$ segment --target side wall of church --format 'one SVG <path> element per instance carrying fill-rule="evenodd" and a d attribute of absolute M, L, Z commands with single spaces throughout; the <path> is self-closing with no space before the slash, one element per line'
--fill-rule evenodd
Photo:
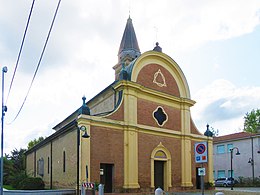
<path fill-rule="evenodd" d="M 36 159 L 35 157 L 36 162 L 36 166 L 37 170 L 36 175 L 37 177 L 41 177 L 43 180 L 47 188 L 50 184 L 50 166 L 48 166 L 48 158 L 50 163 L 50 159 L 51 145 L 49 142 L 48 144 L 38 149 L 35 154 L 36 154 Z M 43 164 L 41 168 L 40 167 L 41 165 L 39 163 L 41 160 Z M 41 169 L 43 170 L 40 170 Z"/>
<path fill-rule="evenodd" d="M 77 158 L 77 131 L 75 130 L 76 131 L 71 131 L 53 140 L 52 146 L 53 150 L 52 159 L 52 175 L 53 187 L 66 188 L 75 188 L 76 186 L 76 172 L 77 164 L 76 166 Z M 64 158 L 65 155 L 65 160 Z"/>
<path fill-rule="evenodd" d="M 88 107 L 89 107 L 91 111 L 91 115 L 95 115 L 104 113 L 113 111 L 114 110 L 117 103 L 119 99 L 119 92 L 115 92 L 115 90 L 113 90 L 112 86 L 108 89 L 107 89 L 102 93 L 97 96 L 89 102 L 88 103 Z"/>
<path fill-rule="evenodd" d="M 32 177 L 34 176 L 34 172 L 36 168 L 35 165 L 34 161 L 35 157 L 35 153 L 34 152 L 30 152 L 32 153 L 26 155 L 26 173 L 28 176 L 32 176 Z"/>
<path fill-rule="evenodd" d="M 60 136 L 55 138 L 38 148 L 32 151 L 31 153 L 27 154 L 26 165 L 26 170 L 28 175 L 31 176 L 41 177 L 43 179 L 46 188 L 51 188 L 51 180 L 52 182 L 52 188 L 76 188 L 76 169 L 77 151 L 76 153 L 77 147 L 77 136 L 76 131 L 70 131 Z"/>

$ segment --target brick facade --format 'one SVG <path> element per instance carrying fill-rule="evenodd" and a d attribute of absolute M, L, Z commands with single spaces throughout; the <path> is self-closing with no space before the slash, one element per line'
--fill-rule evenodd
<path fill-rule="evenodd" d="M 163 167 L 161 174 L 163 178 L 163 186 L 165 190 L 172 191 L 178 189 L 194 189 L 198 180 L 195 170 L 201 165 L 194 162 L 194 143 L 209 139 L 199 133 L 191 118 L 190 108 L 195 102 L 190 99 L 187 82 L 181 70 L 173 60 L 164 54 L 151 51 L 141 55 L 136 62 L 132 64 L 132 80 L 118 80 L 88 103 L 99 113 L 91 115 L 75 112 L 56 127 L 57 132 L 52 135 L 37 146 L 27 152 L 27 171 L 37 176 L 35 166 L 40 158 L 44 159 L 44 173 L 42 177 L 48 187 L 57 188 L 75 188 L 76 184 L 77 134 L 78 128 L 74 123 L 86 126 L 90 137 L 87 141 L 81 139 L 80 152 L 80 183 L 86 180 L 85 168 L 87 164 L 91 182 L 102 182 L 103 170 L 102 166 L 107 166 L 111 168 L 111 181 L 106 185 L 111 185 L 111 192 L 151 192 L 156 188 L 155 174 L 157 167 L 154 162 L 160 162 Z M 158 107 L 162 109 L 167 121 L 160 125 L 154 114 Z M 209 156 L 209 166 L 205 164 L 207 171 L 206 181 L 212 181 L 211 173 L 212 169 L 211 156 Z M 47 169 L 48 158 L 51 159 L 51 171 Z M 64 151 L 65 155 L 66 171 L 63 170 L 64 158 Z M 152 64 L 153 60 L 157 62 Z"/>

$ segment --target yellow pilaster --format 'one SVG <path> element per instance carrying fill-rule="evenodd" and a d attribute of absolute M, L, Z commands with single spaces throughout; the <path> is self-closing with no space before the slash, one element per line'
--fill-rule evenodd
<path fill-rule="evenodd" d="M 91 137 L 89 138 L 82 138 L 82 135 L 85 133 L 82 131 L 80 131 L 80 148 L 79 155 L 80 153 L 79 159 L 80 165 L 80 169 L 79 173 L 80 183 L 84 181 L 85 182 L 90 182 L 91 180 L 91 171 L 90 166 L 91 168 L 90 159 L 90 141 Z M 78 122 L 78 126 L 85 126 L 86 128 L 86 130 L 89 136 L 91 136 L 90 125 L 88 120 L 81 120 Z M 88 168 L 88 181 L 86 181 L 86 165 Z"/>
<path fill-rule="evenodd" d="M 191 187 L 193 186 L 192 181 L 191 159 L 191 141 L 189 137 L 186 136 L 189 135 L 190 135 L 190 110 L 188 105 L 183 104 L 181 107 L 181 113 L 182 129 L 182 133 L 181 146 L 182 150 L 181 155 L 181 165 L 182 173 L 181 186 L 184 187 Z"/>
<path fill-rule="evenodd" d="M 191 143 L 190 139 L 183 137 L 181 143 L 182 148 L 181 159 L 181 168 L 182 172 L 181 176 L 182 176 L 181 182 L 181 186 L 184 187 L 191 187 L 193 186 L 192 181 L 191 161 Z"/>
<path fill-rule="evenodd" d="M 208 180 L 209 182 L 213 182 L 214 181 L 213 170 L 213 146 L 212 139 L 210 140 L 208 140 Z"/>
<path fill-rule="evenodd" d="M 138 134 L 134 128 L 131 127 L 137 123 L 137 99 L 134 92 L 133 91 L 125 90 L 124 99 L 124 119 L 125 123 L 124 136 L 124 186 L 122 186 L 126 189 L 131 189 L 140 188 L 140 185 L 138 183 Z"/>

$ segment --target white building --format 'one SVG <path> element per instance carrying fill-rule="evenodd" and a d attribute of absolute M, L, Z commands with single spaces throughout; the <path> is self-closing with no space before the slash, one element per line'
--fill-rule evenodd
<path fill-rule="evenodd" d="M 224 136 L 214 137 L 213 142 L 214 176 L 215 179 L 223 177 L 231 177 L 231 154 L 230 149 L 233 149 L 232 170 L 232 175 L 234 178 L 243 177 L 249 177 L 253 178 L 260 177 L 260 133 L 254 134 L 243 132 L 232 134 Z M 241 154 L 237 155 L 238 151 Z"/>

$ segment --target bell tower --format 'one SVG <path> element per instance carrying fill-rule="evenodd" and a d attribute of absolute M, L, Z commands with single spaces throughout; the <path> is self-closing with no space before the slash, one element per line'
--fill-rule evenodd
<path fill-rule="evenodd" d="M 123 35 L 120 45 L 118 53 L 118 62 L 113 68 L 115 71 L 115 79 L 117 80 L 119 77 L 120 72 L 122 68 L 122 64 L 125 68 L 126 67 L 135 59 L 141 55 L 135 32 L 133 25 L 132 20 L 129 15 Z"/>

